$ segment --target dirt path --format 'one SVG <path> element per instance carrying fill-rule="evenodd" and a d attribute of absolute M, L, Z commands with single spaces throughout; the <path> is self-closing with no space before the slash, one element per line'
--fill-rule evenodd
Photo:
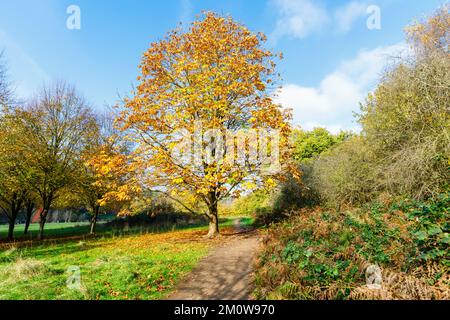
<path fill-rule="evenodd" d="M 217 248 L 208 256 L 201 261 L 197 266 L 178 286 L 176 291 L 167 298 L 170 300 L 248 300 L 252 291 L 251 282 L 251 274 L 253 270 L 253 262 L 259 246 L 259 237 L 256 231 L 239 233 L 230 239 L 225 240 L 224 244 Z"/>

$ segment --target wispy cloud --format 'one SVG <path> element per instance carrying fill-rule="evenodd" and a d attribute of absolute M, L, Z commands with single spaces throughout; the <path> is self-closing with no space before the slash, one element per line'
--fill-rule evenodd
<path fill-rule="evenodd" d="M 328 22 L 328 16 L 325 9 L 324 9 L 311 0 L 272 0 L 271 2 L 278 12 L 278 18 L 276 27 L 271 36 L 272 41 L 277 41 L 280 37 L 288 36 L 301 39 L 306 37 L 312 33 L 316 32 L 323 28 Z"/>
<path fill-rule="evenodd" d="M 48 83 L 51 78 L 45 71 L 22 47 L 9 37 L 7 33 L 0 29 L 0 43 L 1 45 L 0 50 L 5 50 L 6 59 L 10 73 L 14 75 L 14 79 L 11 79 L 15 87 L 16 95 L 20 98 L 26 98 L 34 94 L 44 83 Z"/>
<path fill-rule="evenodd" d="M 333 10 L 319 4 L 321 2 L 310 0 L 270 0 L 269 3 L 277 12 L 277 22 L 270 38 L 274 44 L 282 37 L 288 37 L 302 39 L 327 28 L 331 28 L 341 33 L 347 33 L 357 21 L 367 15 L 368 4 L 363 1 L 359 1 L 355 0 Z"/>
<path fill-rule="evenodd" d="M 292 108 L 294 112 L 294 124 L 299 125 L 308 130 L 320 126 L 326 127 L 334 132 L 344 129 L 357 131 L 358 127 L 353 121 L 353 111 L 359 111 L 359 103 L 363 101 L 368 93 L 373 89 L 388 61 L 402 52 L 406 52 L 406 46 L 402 43 L 390 46 L 382 47 L 371 50 L 361 50 L 354 59 L 342 62 L 338 68 L 323 78 L 318 87 L 307 87 L 295 84 L 289 84 L 280 91 L 276 101 L 287 108 Z"/>
<path fill-rule="evenodd" d="M 356 21 L 360 18 L 366 15 L 366 10 L 367 12 L 368 5 L 362 2 L 356 1 L 352 1 L 346 5 L 337 9 L 335 13 L 335 18 L 338 30 L 338 31 L 343 33 L 348 32 Z"/>

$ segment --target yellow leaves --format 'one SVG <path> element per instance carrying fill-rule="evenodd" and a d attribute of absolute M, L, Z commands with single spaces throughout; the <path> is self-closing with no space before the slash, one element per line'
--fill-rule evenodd
<path fill-rule="evenodd" d="M 436 50 L 441 51 L 448 55 L 449 53 L 448 43 L 450 38 L 450 4 L 447 3 L 438 9 L 434 15 L 421 22 L 416 22 L 412 25 L 406 28 L 406 32 L 413 47 L 421 53 L 431 52 Z"/>
<path fill-rule="evenodd" d="M 173 179 L 173 184 L 179 184 L 183 183 L 184 179 L 182 178 L 175 178 L 177 179 Z"/>
<path fill-rule="evenodd" d="M 113 140 L 107 139 L 105 143 L 95 148 L 91 148 L 89 153 L 84 155 L 86 172 L 86 180 L 91 182 L 87 186 L 86 192 L 96 197 L 100 197 L 97 202 L 101 207 L 107 206 L 113 203 L 124 203 L 130 201 L 137 195 L 142 192 L 140 184 L 136 176 L 138 171 L 141 166 L 136 166 L 140 158 L 127 155 L 123 153 L 122 147 Z"/>
<path fill-rule="evenodd" d="M 239 196 L 244 189 L 253 190 L 267 183 L 259 171 L 261 164 L 238 164 L 238 150 L 229 156 L 233 164 L 223 158 L 209 162 L 210 154 L 206 151 L 211 145 L 210 141 L 201 140 L 208 130 L 223 133 L 224 141 L 230 132 L 233 136 L 242 129 L 281 130 L 280 162 L 284 162 L 288 157 L 287 144 L 290 128 L 288 114 L 275 104 L 267 87 L 277 82 L 275 55 L 263 47 L 266 37 L 261 33 L 255 34 L 229 17 L 222 17 L 213 13 L 205 13 L 204 18 L 194 22 L 189 30 L 173 30 L 163 40 L 152 44 L 143 57 L 140 65 L 141 73 L 138 86 L 132 97 L 126 100 L 120 118 L 121 129 L 133 129 L 127 138 L 136 145 L 134 156 L 140 159 L 131 161 L 136 170 L 144 173 L 143 184 L 149 188 L 162 188 L 175 196 L 188 191 L 196 200 L 211 197 Z M 180 149 L 180 131 L 200 136 L 200 143 L 194 139 L 187 139 L 186 148 Z M 114 175 L 120 166 L 112 159 L 101 171 L 107 175 Z M 247 151 L 256 140 L 243 147 Z M 230 144 L 237 144 L 236 138 Z"/>
<path fill-rule="evenodd" d="M 265 182 L 265 184 L 266 188 L 271 189 L 275 187 L 276 186 L 276 182 L 271 178 L 268 178 Z"/>
<path fill-rule="evenodd" d="M 210 191 L 210 189 L 206 187 L 203 187 L 196 190 L 197 195 L 198 194 L 201 195 L 208 195 L 208 194 Z"/>
<path fill-rule="evenodd" d="M 255 190 L 257 187 L 256 183 L 252 181 L 247 181 L 242 184 L 243 188 L 247 189 L 248 190 Z"/>

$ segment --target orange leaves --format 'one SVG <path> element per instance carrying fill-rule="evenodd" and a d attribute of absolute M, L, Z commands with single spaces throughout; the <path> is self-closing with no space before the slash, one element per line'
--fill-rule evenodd
<path fill-rule="evenodd" d="M 276 55 L 264 48 L 265 36 L 261 33 L 255 34 L 231 18 L 208 12 L 201 19 L 194 22 L 186 33 L 179 28 L 171 32 L 161 41 L 152 44 L 144 54 L 140 65 L 141 73 L 138 79 L 139 83 L 132 97 L 124 101 L 124 107 L 118 121 L 123 130 L 130 130 L 129 139 L 136 144 L 135 155 L 140 158 L 141 172 L 145 172 L 144 184 L 148 187 L 162 187 L 169 193 L 175 190 L 178 194 L 188 192 L 201 200 L 211 196 L 220 198 L 239 193 L 241 183 L 246 181 L 250 190 L 264 184 L 258 171 L 260 164 L 229 164 L 223 159 L 209 163 L 208 153 L 217 142 L 205 141 L 208 131 L 214 130 L 224 136 L 251 128 L 278 131 L 282 134 L 282 148 L 286 149 L 290 127 L 288 123 L 288 114 L 272 101 L 272 92 L 267 91 L 278 81 L 275 61 Z M 196 136 L 189 140 L 179 156 L 173 155 L 180 142 L 180 131 Z M 282 151 L 280 159 L 285 162 L 286 151 Z M 228 145 L 229 149 L 233 149 L 234 145 Z M 219 155 L 222 150 L 215 150 Z"/>
<path fill-rule="evenodd" d="M 136 174 L 137 170 L 135 158 L 130 155 L 125 154 L 120 146 L 115 145 L 116 141 L 111 138 L 105 143 L 100 145 L 84 155 L 86 169 L 85 176 L 86 181 L 84 190 L 85 196 L 90 203 L 94 202 L 101 207 L 107 206 L 113 203 L 119 204 L 123 204 L 132 200 L 132 198 L 141 192 L 141 187 Z"/>
<path fill-rule="evenodd" d="M 437 51 L 435 50 L 440 50 L 448 56 L 449 52 L 448 44 L 450 40 L 450 4 L 446 3 L 439 8 L 435 14 L 422 22 L 418 22 L 408 27 L 406 30 L 407 35 L 413 47 L 423 53 Z"/>

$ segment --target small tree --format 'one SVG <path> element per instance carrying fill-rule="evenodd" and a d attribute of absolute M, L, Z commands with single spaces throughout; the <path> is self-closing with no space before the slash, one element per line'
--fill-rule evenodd
<path fill-rule="evenodd" d="M 13 240 L 14 229 L 17 217 L 24 203 L 30 185 L 31 167 L 24 148 L 24 142 L 27 138 L 21 124 L 18 114 L 18 110 L 11 110 L 5 107 L 0 117 L 0 208 L 7 217 L 9 221 L 9 226 L 8 239 Z"/>
<path fill-rule="evenodd" d="M 128 186 L 137 186 L 138 185 L 132 170 L 129 166 L 129 157 L 127 147 L 122 141 L 121 136 L 115 131 L 112 120 L 108 117 L 99 117 L 98 121 L 99 129 L 83 153 L 82 159 L 83 163 L 80 167 L 80 182 L 78 191 L 82 200 L 90 210 L 92 215 L 90 233 L 94 235 L 98 218 L 102 209 L 122 206 L 131 200 L 131 194 L 136 193 L 128 189 Z"/>
<path fill-rule="evenodd" d="M 352 135 L 351 133 L 342 131 L 339 135 L 334 135 L 324 128 L 316 128 L 311 131 L 304 131 L 300 129 L 294 130 L 292 135 L 294 148 L 294 152 L 293 153 L 294 159 L 300 163 L 309 163 L 323 153 L 329 150 L 338 144 L 350 138 Z"/>
<path fill-rule="evenodd" d="M 218 202 L 230 196 L 239 196 L 244 189 L 254 189 L 259 185 L 272 184 L 282 170 L 271 170 L 271 164 L 286 168 L 289 155 L 287 144 L 290 127 L 288 123 L 289 113 L 282 110 L 272 99 L 277 78 L 274 59 L 275 55 L 263 47 L 266 38 L 262 33 L 255 34 L 229 17 L 222 17 L 213 13 L 206 13 L 203 19 L 193 23 L 189 30 L 183 34 L 180 30 L 171 31 L 164 40 L 153 44 L 144 55 L 140 66 L 142 74 L 138 79 L 140 83 L 131 98 L 125 100 L 124 109 L 117 121 L 122 130 L 126 130 L 130 139 L 136 144 L 135 161 L 144 174 L 142 180 L 145 186 L 155 191 L 163 193 L 180 203 L 180 196 L 191 195 L 195 201 L 204 203 L 207 208 L 205 214 L 210 222 L 209 237 L 219 234 L 218 219 Z M 271 157 L 251 157 L 270 153 Z M 189 206 L 183 203 L 185 210 L 194 211 Z M 269 143 L 264 143 L 263 134 Z M 258 138 L 251 133 L 258 132 Z"/>
<path fill-rule="evenodd" d="M 76 184 L 79 178 L 76 174 L 84 146 L 89 143 L 96 126 L 95 119 L 89 107 L 84 99 L 76 93 L 75 89 L 63 83 L 58 83 L 50 88 L 44 88 L 41 94 L 29 106 L 22 114 L 24 124 L 26 128 L 28 156 L 32 164 L 32 187 L 39 199 L 40 213 L 40 223 L 39 238 L 43 238 L 46 219 L 52 204 L 64 189 L 72 184 Z"/>

